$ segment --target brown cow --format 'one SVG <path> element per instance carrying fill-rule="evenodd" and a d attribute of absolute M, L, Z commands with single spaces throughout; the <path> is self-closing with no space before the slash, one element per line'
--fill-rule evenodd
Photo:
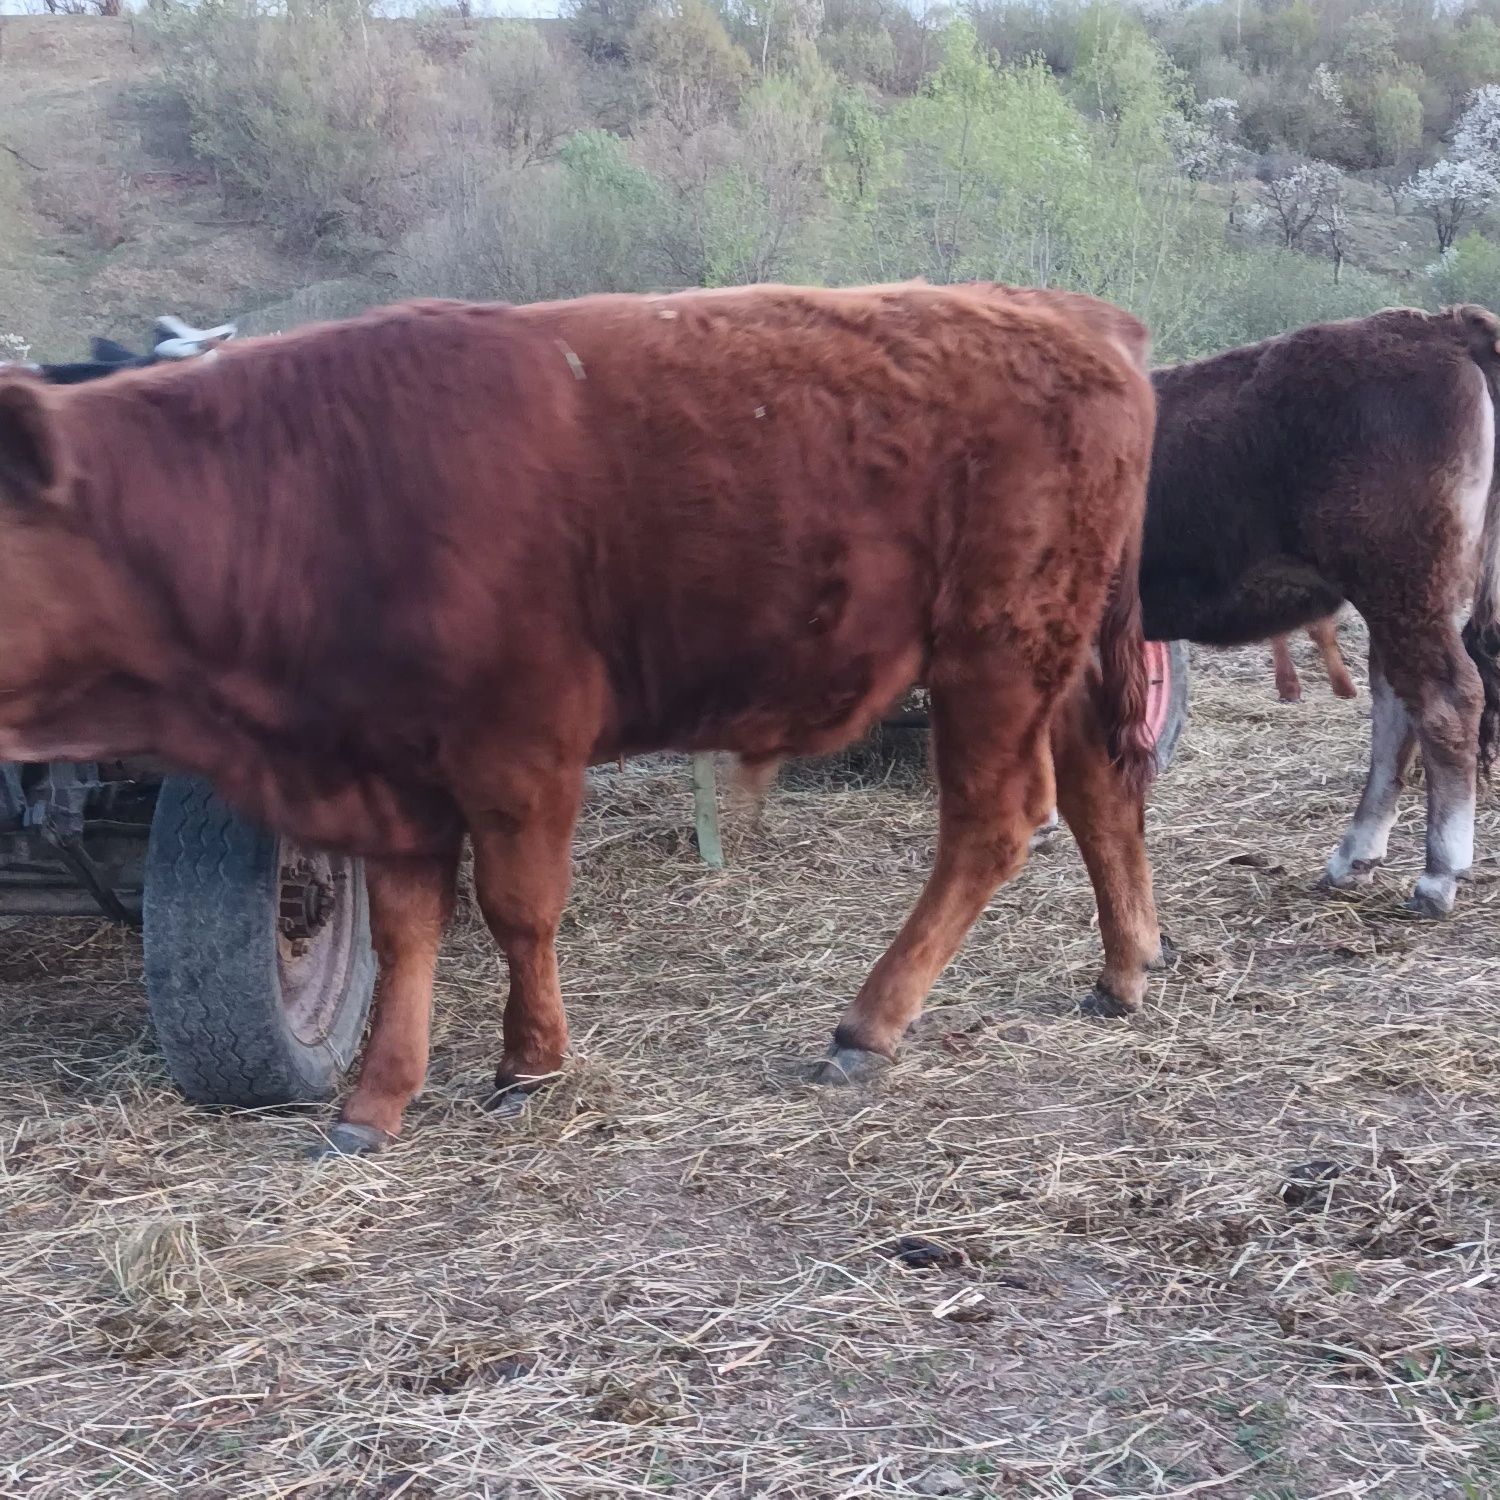
<path fill-rule="evenodd" d="M 554 948 L 586 766 L 638 751 L 730 749 L 754 765 L 846 744 L 919 679 L 931 690 L 941 797 L 936 867 L 913 913 L 844 1016 L 822 1076 L 836 1081 L 888 1058 L 991 893 L 1021 866 L 1030 836 L 1057 799 L 1105 891 L 1103 1004 L 1133 1009 L 1160 949 L 1143 852 L 1099 861 L 1139 832 L 1139 808 L 1120 782 L 1145 777 L 1145 682 L 1136 580 L 1153 408 L 1142 325 L 1099 303 L 910 286 L 834 292 L 771 287 L 656 297 L 608 296 L 523 308 L 424 302 L 225 351 L 214 364 L 145 370 L 62 390 L 19 376 L 0 379 L 0 758 L 41 759 L 153 753 L 211 777 L 229 798 L 276 829 L 366 856 L 381 980 L 360 1079 L 331 1138 L 335 1150 L 370 1150 L 394 1136 L 425 1073 L 433 973 L 465 831 L 474 844 L 477 897 L 511 972 L 496 1088 L 510 1099 L 558 1070 L 568 1041 Z"/>
<path fill-rule="evenodd" d="M 1308 636 L 1318 648 L 1334 694 L 1340 698 L 1351 699 L 1357 696 L 1357 690 L 1338 646 L 1336 618 L 1331 616 L 1311 623 L 1306 627 Z M 1280 699 L 1285 702 L 1298 702 L 1301 698 L 1301 684 L 1290 648 L 1290 636 L 1280 633 L 1271 639 L 1275 681 Z"/>
<path fill-rule="evenodd" d="M 1419 746 L 1425 763 L 1428 808 L 1426 868 L 1408 905 L 1422 915 L 1444 916 L 1453 908 L 1457 881 L 1472 863 L 1477 767 L 1487 770 L 1500 728 L 1500 507 L 1495 497 L 1495 397 L 1500 368 L 1500 321 L 1483 309 L 1465 305 L 1434 314 L 1404 309 L 1305 329 L 1204 360 L 1155 372 L 1158 416 L 1141 571 L 1142 606 L 1148 637 L 1226 646 L 1263 640 L 1330 616 L 1347 599 L 1368 622 L 1372 708 L 1372 763 L 1355 819 L 1326 866 L 1325 883 L 1338 888 L 1368 882 L 1385 856 L 1405 772 Z M 1140 857 L 1128 839 L 1116 853 L 1121 860 Z"/>

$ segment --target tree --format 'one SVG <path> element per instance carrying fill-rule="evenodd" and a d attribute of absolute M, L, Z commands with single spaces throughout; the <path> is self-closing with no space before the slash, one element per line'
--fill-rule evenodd
<path fill-rule="evenodd" d="M 1326 162 L 1310 161 L 1270 173 L 1262 183 L 1263 203 L 1278 226 L 1283 246 L 1297 249 L 1311 225 L 1328 216 L 1332 203 L 1341 201 L 1345 179 L 1339 169 Z"/>
<path fill-rule="evenodd" d="M 1429 213 L 1435 228 L 1440 253 L 1448 251 L 1462 226 L 1500 197 L 1500 85 L 1491 84 L 1472 92 L 1454 133 L 1450 156 L 1421 171 L 1410 183 L 1411 196 Z"/>
<path fill-rule="evenodd" d="M 862 89 L 845 87 L 834 98 L 831 121 L 836 154 L 829 176 L 834 190 L 841 199 L 853 206 L 863 206 L 871 200 L 880 177 L 885 154 L 885 144 L 880 118 Z"/>
<path fill-rule="evenodd" d="M 669 7 L 647 13 L 632 35 L 629 52 L 644 74 L 657 111 L 678 131 L 690 133 L 732 113 L 749 78 L 751 65 L 744 51 L 730 39 L 717 15 L 701 0 L 675 0 Z"/>
<path fill-rule="evenodd" d="M 1451 154 L 1455 160 L 1472 163 L 1493 176 L 1500 178 L 1500 85 L 1490 84 L 1475 90 L 1470 96 L 1454 133 Z"/>
<path fill-rule="evenodd" d="M 1403 83 L 1391 83 L 1379 89 L 1371 101 L 1371 126 L 1376 153 L 1380 165 L 1399 168 L 1407 165 L 1422 146 L 1423 108 L 1421 99 L 1413 88 Z"/>
<path fill-rule="evenodd" d="M 579 120 L 580 108 L 571 69 L 555 55 L 540 31 L 529 22 L 505 20 L 491 23 L 465 57 L 464 66 L 477 91 L 487 134 L 513 166 L 525 166 L 548 158 Z"/>
<path fill-rule="evenodd" d="M 708 270 L 711 283 L 731 285 L 769 280 L 783 275 L 798 233 L 815 208 L 821 187 L 824 138 L 829 116 L 829 91 L 823 78 L 785 74 L 764 79 L 745 97 L 739 159 L 710 185 L 709 199 Z"/>
<path fill-rule="evenodd" d="M 628 60 L 631 36 L 653 6 L 655 0 L 565 0 L 562 10 L 572 42 L 591 62 L 622 62 Z"/>
<path fill-rule="evenodd" d="M 1447 252 L 1461 228 L 1500 196 L 1500 183 L 1494 174 L 1478 163 L 1449 158 L 1441 160 L 1419 173 L 1410 183 L 1409 190 L 1413 199 L 1428 212 L 1436 231 L 1439 253 Z"/>
<path fill-rule="evenodd" d="M 1357 79 L 1370 79 L 1392 72 L 1397 64 L 1397 28 L 1387 16 L 1373 10 L 1350 19 L 1341 29 L 1339 45 L 1339 61 L 1343 70 Z"/>
<path fill-rule="evenodd" d="M 1335 285 L 1340 282 L 1343 268 L 1350 246 L 1351 227 L 1343 193 L 1344 182 L 1341 175 L 1339 179 L 1320 199 L 1317 210 L 1316 225 L 1326 241 L 1333 261 Z"/>

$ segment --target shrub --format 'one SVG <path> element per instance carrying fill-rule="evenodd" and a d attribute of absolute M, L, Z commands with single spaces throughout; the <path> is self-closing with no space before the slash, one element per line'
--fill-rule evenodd
<path fill-rule="evenodd" d="M 1472 302 L 1500 310 L 1500 244 L 1472 231 L 1459 238 L 1429 271 L 1435 299 L 1444 304 Z"/>
<path fill-rule="evenodd" d="M 197 6 L 150 11 L 146 21 L 160 48 L 167 86 L 187 108 L 195 152 L 214 167 L 225 193 L 272 212 L 285 242 L 303 246 L 320 241 L 348 242 L 361 234 L 387 238 L 401 226 L 397 181 L 412 165 L 401 157 L 423 79 L 419 65 L 396 32 L 374 25 L 358 1 L 274 10 L 254 0 L 204 0 Z"/>

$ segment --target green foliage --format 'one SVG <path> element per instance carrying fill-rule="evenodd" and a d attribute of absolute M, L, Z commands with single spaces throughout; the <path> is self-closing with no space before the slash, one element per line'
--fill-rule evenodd
<path fill-rule="evenodd" d="M 831 120 L 833 148 L 828 171 L 830 187 L 836 199 L 847 207 L 861 208 L 871 204 L 881 183 L 886 159 L 885 135 L 881 120 L 865 92 L 857 88 L 844 88 L 834 97 Z"/>
<path fill-rule="evenodd" d="M 1381 0 L 1208 0 L 1189 6 L 1142 6 L 1135 0 L 978 0 L 959 14 L 873 0 L 572 0 L 563 29 L 490 21 L 449 25 L 435 42 L 418 28 L 370 21 L 358 0 L 301 0 L 291 9 L 264 9 L 261 0 L 206 0 L 153 17 L 168 85 L 186 105 L 197 148 L 227 188 L 295 243 L 391 247 L 404 290 L 515 298 L 753 280 L 987 279 L 1075 287 L 1126 305 L 1149 321 L 1159 358 L 1180 358 L 1311 321 L 1421 297 L 1426 283 L 1399 285 L 1358 269 L 1374 196 L 1367 169 L 1413 212 L 1424 207 L 1408 179 L 1443 152 L 1474 85 L 1500 79 L 1500 29 L 1473 7 L 1458 21 Z M 1256 224 L 1253 204 L 1293 169 L 1321 172 L 1340 165 L 1348 183 L 1289 249 L 1268 249 L 1276 227 Z M 1432 273 L 1432 295 L 1463 284 L 1491 302 L 1496 251 L 1467 236 Z M 1395 257 L 1426 228 L 1393 222 L 1378 241 Z"/>
<path fill-rule="evenodd" d="M 1414 159 L 1422 145 L 1423 111 L 1422 99 L 1414 88 L 1404 83 L 1389 83 L 1378 89 L 1371 102 L 1370 120 L 1376 163 L 1380 165 L 1402 166 Z"/>
<path fill-rule="evenodd" d="M 1445 304 L 1474 302 L 1493 309 L 1500 309 L 1500 244 L 1472 231 L 1458 239 L 1433 268 L 1431 278 L 1436 299 Z"/>
<path fill-rule="evenodd" d="M 832 96 L 827 80 L 815 73 L 809 76 L 773 76 L 762 81 L 747 95 L 742 114 L 743 150 L 710 182 L 707 197 L 706 284 L 729 285 L 787 278 L 802 233 L 819 202 L 824 146 Z"/>
<path fill-rule="evenodd" d="M 679 130 L 691 131 L 732 112 L 750 75 L 750 62 L 744 51 L 730 39 L 718 15 L 701 0 L 674 0 L 670 5 L 646 13 L 630 37 L 629 54 L 645 76 L 658 112 Z"/>

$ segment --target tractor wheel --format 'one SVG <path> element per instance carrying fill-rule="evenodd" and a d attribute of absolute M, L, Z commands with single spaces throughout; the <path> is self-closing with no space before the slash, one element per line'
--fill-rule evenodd
<path fill-rule="evenodd" d="M 362 866 L 355 859 L 316 853 L 244 822 L 202 782 L 170 776 L 162 785 L 153 820 L 146 866 L 143 908 L 146 980 L 151 1017 L 171 1076 L 188 1099 L 207 1105 L 245 1107 L 285 1105 L 326 1100 L 335 1092 L 359 1049 L 376 974 Z"/>

